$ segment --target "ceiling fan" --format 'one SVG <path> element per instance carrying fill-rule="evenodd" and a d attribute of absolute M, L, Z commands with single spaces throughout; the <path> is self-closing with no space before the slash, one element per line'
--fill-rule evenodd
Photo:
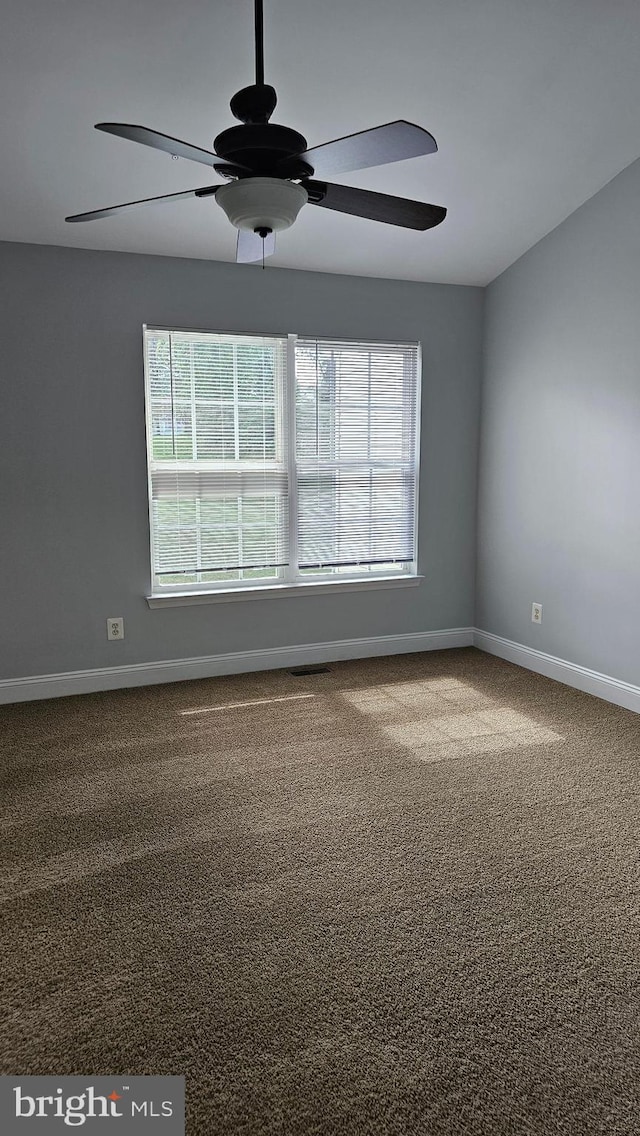
<path fill-rule="evenodd" d="M 142 126 L 116 123 L 96 123 L 96 129 L 210 166 L 227 182 L 136 201 L 66 217 L 67 222 L 85 222 L 113 215 L 141 206 L 157 202 L 214 196 L 238 231 L 236 260 L 243 263 L 256 262 L 274 253 L 276 232 L 290 227 L 305 203 L 414 230 L 426 230 L 440 224 L 447 214 L 444 207 L 332 183 L 316 179 L 434 153 L 438 147 L 429 131 L 401 119 L 308 149 L 306 139 L 296 130 L 269 122 L 277 101 L 276 90 L 264 82 L 263 0 L 255 0 L 256 82 L 234 94 L 229 105 L 233 114 L 243 125 L 230 127 L 217 136 L 211 152 Z"/>

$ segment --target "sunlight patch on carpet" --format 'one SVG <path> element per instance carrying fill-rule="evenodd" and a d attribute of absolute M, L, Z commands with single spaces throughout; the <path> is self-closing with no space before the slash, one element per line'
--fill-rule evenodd
<path fill-rule="evenodd" d="M 563 736 L 537 722 L 534 718 L 504 706 L 467 683 L 448 678 L 443 680 L 404 683 L 342 693 L 344 698 L 360 713 L 374 720 L 391 741 L 409 751 L 418 760 L 428 762 L 456 759 L 473 754 L 502 752 L 534 745 L 552 745 L 564 741 Z M 403 711 L 400 722 L 394 722 L 401 707 Z M 416 716 L 414 721 L 406 719 L 412 712 Z"/>
<path fill-rule="evenodd" d="M 181 715 L 193 715 L 211 713 L 216 711 L 250 707 L 297 700 L 314 698 L 317 695 L 310 693 L 271 698 L 251 700 L 246 702 L 230 703 L 206 707 L 192 708 L 177 711 Z"/>

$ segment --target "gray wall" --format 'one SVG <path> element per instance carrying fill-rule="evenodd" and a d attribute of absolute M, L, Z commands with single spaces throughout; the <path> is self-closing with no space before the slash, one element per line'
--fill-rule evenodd
<path fill-rule="evenodd" d="M 640 168 L 637 161 L 498 278 L 488 289 L 485 334 L 485 370 L 482 406 L 478 520 L 477 627 L 634 684 L 640 682 Z M 531 601 L 543 603 L 543 624 L 538 627 L 530 622 Z"/>
<path fill-rule="evenodd" d="M 470 626 L 474 615 L 475 507 L 483 296 L 482 289 L 391 281 L 21 244 L 0 244 L 1 421 L 0 490 L 2 520 L 0 678 L 352 638 Z M 143 598 L 150 588 L 141 337 L 142 322 L 235 331 L 422 340 L 423 348 L 423 418 L 420 502 L 420 568 L 427 580 L 415 589 L 150 610 Z M 125 617 L 126 640 L 108 644 L 104 619 L 118 615 Z"/>

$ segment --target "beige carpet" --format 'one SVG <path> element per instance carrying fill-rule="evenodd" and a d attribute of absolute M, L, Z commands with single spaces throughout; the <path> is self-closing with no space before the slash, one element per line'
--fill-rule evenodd
<path fill-rule="evenodd" d="M 627 1136 L 640 1132 L 640 854 L 640 717 L 475 651 L 467 649 L 331 665 L 330 674 L 297 678 L 281 671 L 23 704 L 2 708 L 4 879 L 0 949 L 5 1010 L 0 1064 L 5 1073 L 185 1073 L 189 1136 L 394 1136 L 544 1134 Z"/>

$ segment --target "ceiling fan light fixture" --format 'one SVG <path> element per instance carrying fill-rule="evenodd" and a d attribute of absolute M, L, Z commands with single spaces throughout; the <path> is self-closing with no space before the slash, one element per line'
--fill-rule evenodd
<path fill-rule="evenodd" d="M 302 186 L 292 182 L 275 178 L 256 177 L 243 179 L 225 184 L 217 189 L 216 200 L 222 207 L 232 225 L 239 229 L 249 230 L 254 232 L 264 229 L 275 232 L 287 229 L 294 223 L 302 207 L 308 200 L 308 193 Z"/>

